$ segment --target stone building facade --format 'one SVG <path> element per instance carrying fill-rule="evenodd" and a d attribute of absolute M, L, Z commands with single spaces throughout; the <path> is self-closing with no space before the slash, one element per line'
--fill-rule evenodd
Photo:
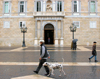
<path fill-rule="evenodd" d="M 98 45 L 100 45 L 100 4 L 100 0 L 0 0 L 0 41 L 0 46 L 13 46 L 22 45 L 23 37 L 23 35 L 20 28 L 24 26 L 23 25 L 24 23 L 27 28 L 27 33 L 25 33 L 25 41 L 27 46 L 35 45 L 39 45 L 39 40 L 44 40 L 47 45 L 49 37 L 51 42 L 48 44 L 51 44 L 59 46 L 66 46 L 71 44 L 72 38 L 72 33 L 69 28 L 73 22 L 77 28 L 76 32 L 75 33 L 75 39 L 78 39 L 78 45 L 92 45 L 93 40 L 98 42 Z"/>

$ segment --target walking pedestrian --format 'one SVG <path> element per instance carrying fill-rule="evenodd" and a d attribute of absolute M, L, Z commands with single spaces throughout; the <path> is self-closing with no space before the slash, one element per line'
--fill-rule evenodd
<path fill-rule="evenodd" d="M 39 61 L 40 59 L 39 64 L 36 70 L 37 71 L 33 71 L 37 74 L 38 74 L 40 70 L 44 63 L 45 62 L 46 62 L 48 58 L 50 58 L 49 52 L 47 50 L 46 46 L 44 44 L 44 40 L 41 40 L 40 43 L 41 48 L 40 52 L 40 56 Z M 49 73 L 49 68 L 46 66 L 44 66 L 45 69 L 47 73 L 45 75 L 47 76 Z"/>
<path fill-rule="evenodd" d="M 97 61 L 97 57 L 96 46 L 96 42 L 93 42 L 92 53 L 92 55 L 89 59 L 90 62 L 92 58 L 95 57 L 95 62 L 99 62 Z"/>

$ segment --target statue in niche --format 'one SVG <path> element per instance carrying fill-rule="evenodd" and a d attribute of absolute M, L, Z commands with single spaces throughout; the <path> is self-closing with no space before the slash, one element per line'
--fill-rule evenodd
<path fill-rule="evenodd" d="M 46 11 L 52 11 L 52 1 L 50 0 L 47 1 Z"/>

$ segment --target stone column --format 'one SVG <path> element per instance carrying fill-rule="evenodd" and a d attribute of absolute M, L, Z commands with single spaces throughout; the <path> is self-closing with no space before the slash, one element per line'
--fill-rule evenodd
<path fill-rule="evenodd" d="M 36 9 L 37 5 L 37 1 L 34 1 L 34 12 L 38 11 L 37 10 L 37 7 Z"/>
<path fill-rule="evenodd" d="M 64 1 L 62 1 L 62 10 L 64 13 Z"/>
<path fill-rule="evenodd" d="M 46 10 L 46 1 L 43 1 L 43 12 L 47 11 Z"/>
<path fill-rule="evenodd" d="M 37 35 L 39 41 L 40 37 L 41 33 L 40 35 L 41 29 L 41 20 L 38 20 L 38 24 L 37 22 L 38 26 L 37 25 L 38 32 L 37 30 L 38 34 Z"/>
<path fill-rule="evenodd" d="M 41 1 L 41 11 L 43 11 L 43 1 Z"/>
<path fill-rule="evenodd" d="M 37 20 L 35 20 L 35 37 L 34 44 L 35 46 L 38 45 L 37 34 Z"/>
<path fill-rule="evenodd" d="M 52 7 L 54 13 L 56 10 L 56 5 L 55 1 L 52 2 L 53 8 Z"/>
<path fill-rule="evenodd" d="M 57 13 L 57 1 L 55 1 L 55 10 Z"/>
<path fill-rule="evenodd" d="M 61 20 L 61 36 L 60 41 L 60 45 L 63 46 L 63 20 Z"/>
<path fill-rule="evenodd" d="M 55 46 L 58 46 L 58 21 L 56 19 L 56 27 L 55 31 L 56 29 L 55 36 Z"/>
<path fill-rule="evenodd" d="M 42 21 L 41 19 L 40 31 L 40 40 L 44 39 L 43 38 L 42 31 Z"/>

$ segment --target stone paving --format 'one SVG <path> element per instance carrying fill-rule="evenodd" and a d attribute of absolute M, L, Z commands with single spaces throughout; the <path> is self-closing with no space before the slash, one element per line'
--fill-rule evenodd
<path fill-rule="evenodd" d="M 48 62 L 53 63 L 62 63 L 62 58 L 64 58 L 64 62 L 63 64 L 65 73 L 66 71 L 66 76 L 62 75 L 63 76 L 59 77 L 59 71 L 57 70 L 54 71 L 55 75 L 55 76 L 48 77 L 44 76 L 45 72 L 43 66 L 38 75 L 34 73 L 33 74 L 33 70 L 35 70 L 38 64 L 39 58 L 39 52 L 40 47 L 32 47 L 33 46 L 29 47 L 0 47 L 0 79 L 53 79 L 51 78 L 56 79 L 100 79 L 100 62 L 95 63 L 93 57 L 92 62 L 89 62 L 88 58 L 91 56 L 91 46 L 78 46 L 77 50 L 75 51 L 71 50 L 69 46 L 67 47 L 57 47 L 47 46 L 51 57 L 48 61 Z M 97 58 L 99 62 L 100 60 L 100 46 L 97 46 L 98 57 L 97 55 Z"/>

